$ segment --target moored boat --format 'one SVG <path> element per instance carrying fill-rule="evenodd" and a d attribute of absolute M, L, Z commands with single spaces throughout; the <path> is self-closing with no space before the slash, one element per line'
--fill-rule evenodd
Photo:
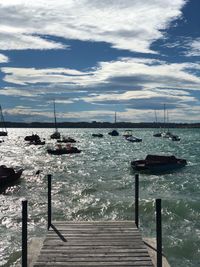
<path fill-rule="evenodd" d="M 108 134 L 112 136 L 119 136 L 119 134 L 117 130 L 114 130 L 108 133 Z"/>
<path fill-rule="evenodd" d="M 67 146 L 63 147 L 60 145 L 59 145 L 54 149 L 47 149 L 47 152 L 50 154 L 57 155 L 68 154 L 79 153 L 82 151 L 77 148 L 72 146 L 71 146 L 68 144 Z"/>
<path fill-rule="evenodd" d="M 174 170 L 178 168 L 184 167 L 187 163 L 188 162 L 184 159 L 180 159 L 175 157 L 176 156 L 153 155 L 147 155 L 145 159 L 143 160 L 139 160 L 133 161 L 131 162 L 131 166 L 134 170 L 138 171 L 151 172 L 169 172 Z"/>
<path fill-rule="evenodd" d="M 39 135 L 35 134 L 31 134 L 33 135 L 27 136 L 23 139 L 26 141 L 34 142 L 35 140 L 35 142 L 39 140 L 40 140 L 40 139 Z"/>
<path fill-rule="evenodd" d="M 54 118 L 55 132 L 52 134 L 50 136 L 51 139 L 60 139 L 61 135 L 58 131 L 57 126 L 56 114 L 55 105 L 55 99 L 53 103 L 54 103 Z"/>
<path fill-rule="evenodd" d="M 130 136 L 124 139 L 128 140 L 126 141 L 133 142 L 142 142 L 142 140 L 143 139 L 132 136 Z"/>
<path fill-rule="evenodd" d="M 132 134 L 132 130 L 125 130 L 125 131 L 123 135 L 125 138 L 132 137 L 133 135 Z"/>
<path fill-rule="evenodd" d="M 93 137 L 97 137 L 102 138 L 103 136 L 104 135 L 100 133 L 94 134 L 96 133 L 92 134 Z"/>
<path fill-rule="evenodd" d="M 4 187 L 13 183 L 20 178 L 21 174 L 22 174 L 23 170 L 21 169 L 17 171 L 16 172 L 13 168 L 9 168 L 4 165 L 1 165 L 0 168 L 0 189 L 4 188 Z"/>

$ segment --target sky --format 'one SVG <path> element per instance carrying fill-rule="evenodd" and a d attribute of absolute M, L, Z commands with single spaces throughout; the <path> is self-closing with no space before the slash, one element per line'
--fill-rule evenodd
<path fill-rule="evenodd" d="M 138 122 L 150 122 L 155 121 L 156 115 L 158 121 L 163 122 L 163 110 L 164 104 L 168 112 L 169 122 L 200 122 L 200 20 L 199 16 L 200 0 L 100 0 L 0 0 L 0 103 L 6 121 L 25 122 L 53 122 L 53 103 L 55 99 L 56 107 L 57 121 L 105 121 L 114 122 L 114 114 L 117 113 L 117 121 Z"/>

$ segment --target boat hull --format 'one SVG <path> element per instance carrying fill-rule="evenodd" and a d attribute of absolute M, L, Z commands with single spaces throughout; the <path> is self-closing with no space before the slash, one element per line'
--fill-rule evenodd
<path fill-rule="evenodd" d="M 47 151 L 49 154 L 56 155 L 71 154 L 76 153 L 80 153 L 81 151 L 82 150 L 77 150 L 79 149 L 75 150 L 62 149 L 56 150 L 48 149 Z"/>
<path fill-rule="evenodd" d="M 152 173 L 156 173 L 171 172 L 178 169 L 183 167 L 187 165 L 187 163 L 185 159 L 178 159 L 173 156 L 165 156 L 167 157 L 156 155 L 149 155 L 143 160 L 139 160 L 133 161 L 131 162 L 131 166 L 133 170 L 138 171 Z"/>
<path fill-rule="evenodd" d="M 9 134 L 7 132 L 1 131 L 0 132 L 0 136 L 7 136 Z"/>
<path fill-rule="evenodd" d="M 18 171 L 12 175 L 6 175 L 0 176 L 0 189 L 5 188 L 3 187 L 8 186 L 14 183 L 21 177 L 23 171 L 22 169 Z"/>

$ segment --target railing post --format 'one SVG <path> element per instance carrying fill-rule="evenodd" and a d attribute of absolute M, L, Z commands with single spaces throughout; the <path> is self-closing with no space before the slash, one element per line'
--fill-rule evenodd
<path fill-rule="evenodd" d="M 22 203 L 22 267 L 27 267 L 27 222 L 28 218 L 27 205 L 27 200 L 23 200 Z"/>
<path fill-rule="evenodd" d="M 139 225 L 139 176 L 137 173 L 135 176 L 135 223 L 138 229 Z"/>
<path fill-rule="evenodd" d="M 51 177 L 52 179 L 51 175 L 48 175 L 48 227 L 47 225 L 48 231 L 51 225 L 51 217 L 52 213 L 51 204 Z"/>
<path fill-rule="evenodd" d="M 161 209 L 161 199 L 156 199 L 156 233 L 157 249 L 157 267 L 162 267 L 162 226 Z"/>

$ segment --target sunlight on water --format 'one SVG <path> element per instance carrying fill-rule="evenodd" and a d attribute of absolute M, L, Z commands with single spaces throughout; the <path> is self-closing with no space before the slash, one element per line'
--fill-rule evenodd
<path fill-rule="evenodd" d="M 131 143 L 124 140 L 122 136 L 112 137 L 108 135 L 109 129 L 61 129 L 62 134 L 75 138 L 78 142 L 74 145 L 83 151 L 79 154 L 56 156 L 47 154 L 47 147 L 54 146 L 55 141 L 48 139 L 53 129 L 9 129 L 9 136 L 4 138 L 5 142 L 0 144 L 1 152 L 0 164 L 24 169 L 21 179 L 13 186 L 8 188 L 4 194 L 0 194 L 0 266 L 10 266 L 20 257 L 21 243 L 21 200 L 28 199 L 29 226 L 28 224 L 29 237 L 45 235 L 47 220 L 47 174 L 52 174 L 53 187 L 52 191 L 53 205 L 53 219 L 60 220 L 129 220 L 134 219 L 134 174 L 129 166 L 132 160 L 144 158 L 148 154 L 166 153 L 187 159 L 188 165 L 184 168 L 171 174 L 157 175 L 140 174 L 140 222 L 143 233 L 147 236 L 155 236 L 155 198 L 163 198 L 163 239 L 164 251 L 172 267 L 187 266 L 195 267 L 200 265 L 199 259 L 200 255 L 200 209 L 199 204 L 200 176 L 200 165 L 199 161 L 200 151 L 199 130 L 185 130 L 177 129 L 173 130 L 181 137 L 181 141 L 177 142 L 153 137 L 153 129 L 134 129 L 135 135 L 143 139 L 142 143 Z M 46 146 L 37 146 L 29 145 L 24 141 L 24 137 L 33 133 L 39 134 L 41 138 L 45 138 Z M 100 132 L 104 134 L 104 138 L 93 138 L 90 134 Z M 124 133 L 122 128 L 120 134 Z"/>

